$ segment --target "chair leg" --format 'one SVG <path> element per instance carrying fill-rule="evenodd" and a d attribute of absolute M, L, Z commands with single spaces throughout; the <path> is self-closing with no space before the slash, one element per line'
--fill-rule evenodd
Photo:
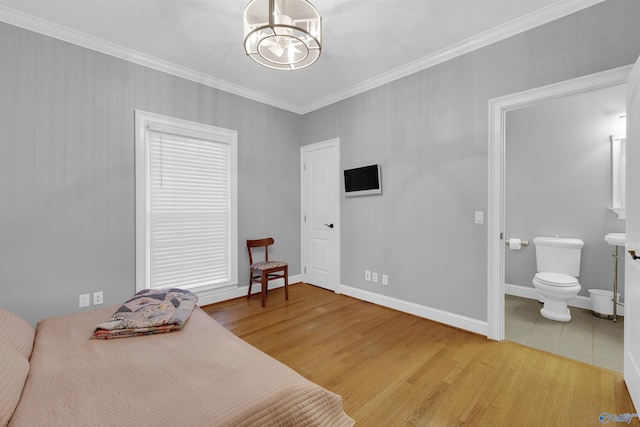
<path fill-rule="evenodd" d="M 266 298 L 267 290 L 267 283 L 268 283 L 267 279 L 267 275 L 263 270 L 261 278 L 262 292 L 262 307 L 265 307 Z"/>
<path fill-rule="evenodd" d="M 250 299 L 252 287 L 253 281 L 253 274 L 250 270 L 250 277 L 248 289 L 247 299 Z"/>
<path fill-rule="evenodd" d="M 288 290 L 288 266 L 284 268 L 284 279 L 285 295 L 285 299 L 287 300 L 289 299 Z"/>

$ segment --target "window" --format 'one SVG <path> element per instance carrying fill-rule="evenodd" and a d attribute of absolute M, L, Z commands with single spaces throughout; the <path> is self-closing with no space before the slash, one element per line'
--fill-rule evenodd
<path fill-rule="evenodd" d="M 136 185 L 136 291 L 148 288 L 163 289 L 177 287 L 198 293 L 237 285 L 237 132 L 229 130 L 140 111 L 135 112 Z"/>

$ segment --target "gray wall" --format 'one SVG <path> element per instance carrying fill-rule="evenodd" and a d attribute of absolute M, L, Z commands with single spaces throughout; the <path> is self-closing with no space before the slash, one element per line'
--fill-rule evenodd
<path fill-rule="evenodd" d="M 554 100 L 543 104 L 508 112 L 506 122 L 506 182 L 505 231 L 507 237 L 518 237 L 532 242 L 535 236 L 577 237 L 584 241 L 579 281 L 582 287 L 580 295 L 589 296 L 588 289 L 593 288 L 612 290 L 612 247 L 604 241 L 604 235 L 611 232 L 624 232 L 625 224 L 609 208 L 612 202 L 611 155 L 610 134 L 618 134 L 620 115 L 625 111 L 626 91 L 625 85 Z M 533 288 L 531 281 L 536 271 L 535 245 L 531 245 L 520 251 L 506 251 L 505 282 Z M 623 280 L 623 263 L 619 264 L 619 281 Z"/>
<path fill-rule="evenodd" d="M 245 239 L 272 236 L 277 240 L 273 256 L 288 260 L 293 274 L 299 274 L 300 256 L 299 116 L 294 114 L 31 32 L 0 23 L 0 307 L 10 309 L 32 322 L 46 317 L 77 311 L 79 294 L 103 290 L 105 305 L 118 304 L 135 293 L 134 170 L 134 110 L 138 109 L 213 125 L 238 131 L 239 250 L 240 284 L 247 284 Z"/>
<path fill-rule="evenodd" d="M 384 195 L 342 199 L 341 283 L 481 320 L 486 320 L 487 226 L 474 224 L 474 210 L 487 210 L 488 122 L 487 101 L 492 98 L 632 63 L 640 53 L 640 2 L 633 0 L 611 0 L 301 117 L 245 99 L 0 23 L 0 264 L 0 305 L 32 320 L 78 310 L 78 294 L 104 290 L 106 304 L 117 304 L 134 292 L 134 234 L 133 109 L 139 109 L 239 130 L 239 241 L 258 235 L 272 234 L 278 244 L 274 256 L 288 260 L 295 275 L 300 265 L 299 182 L 299 146 L 340 136 L 342 168 L 377 162 L 382 165 Z M 365 268 L 389 275 L 388 287 L 362 280 Z M 240 248 L 239 266 L 246 264 L 244 249 Z"/>
<path fill-rule="evenodd" d="M 438 65 L 304 116 L 305 144 L 340 136 L 342 168 L 377 162 L 381 163 L 384 194 L 378 196 L 342 199 L 341 211 L 342 231 L 341 254 L 342 284 L 481 320 L 487 320 L 487 228 L 474 223 L 474 211 L 486 211 L 488 195 L 488 100 L 532 88 L 633 63 L 640 53 L 640 2 L 629 0 L 611 0 Z M 363 281 L 365 268 L 389 275 L 389 286 Z"/>

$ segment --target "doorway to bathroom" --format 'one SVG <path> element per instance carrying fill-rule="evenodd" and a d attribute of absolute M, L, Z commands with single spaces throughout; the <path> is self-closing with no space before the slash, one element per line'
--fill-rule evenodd
<path fill-rule="evenodd" d="M 594 317 L 590 311 L 589 289 L 612 290 L 612 247 L 603 237 L 610 232 L 624 233 L 625 223 L 608 207 L 612 206 L 611 164 L 612 136 L 624 133 L 626 101 L 626 85 L 617 85 L 556 98 L 506 112 L 505 121 L 505 236 L 511 243 L 518 238 L 531 244 L 535 236 L 555 236 L 580 239 L 583 243 L 579 275 L 580 291 L 569 300 L 572 321 L 567 323 L 550 320 L 540 315 L 539 293 L 531 284 L 536 271 L 536 249 L 534 244 L 505 246 L 505 339 L 581 361 L 622 372 L 623 368 L 623 318 L 619 317 L 617 322 Z M 620 274 L 618 279 L 622 284 L 625 280 Z"/>
<path fill-rule="evenodd" d="M 504 176 L 505 171 L 507 124 L 507 113 L 554 100 L 617 86 L 624 85 L 632 66 L 626 66 L 599 73 L 495 99 L 489 101 L 490 121 L 490 148 L 489 181 L 490 181 L 488 222 L 489 244 L 489 252 L 488 281 L 489 285 L 488 312 L 489 339 L 503 340 L 505 336 L 505 241 L 510 236 L 505 236 L 505 191 L 507 187 Z M 584 160 L 587 151 L 576 158 L 569 159 L 569 164 Z M 535 187 L 528 183 L 528 190 L 533 192 Z M 533 246 L 525 248 L 534 253 Z M 580 201 L 567 201 L 571 203 L 580 203 Z M 535 269 L 535 262 L 531 268 Z M 606 211 L 606 205 L 602 209 Z"/>

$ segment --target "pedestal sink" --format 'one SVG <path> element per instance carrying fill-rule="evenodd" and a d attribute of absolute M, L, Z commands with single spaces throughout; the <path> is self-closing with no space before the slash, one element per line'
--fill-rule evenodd
<path fill-rule="evenodd" d="M 625 243 L 626 237 L 625 233 L 610 233 L 605 236 L 605 241 L 610 244 L 612 245 L 619 246 L 625 246 Z"/>
<path fill-rule="evenodd" d="M 612 300 L 613 310 L 613 322 L 617 321 L 617 305 L 621 303 L 616 301 L 618 293 L 617 292 L 618 285 L 617 281 L 618 271 L 618 267 L 617 263 L 618 259 L 624 260 L 624 258 L 619 258 L 618 253 L 618 248 L 621 246 L 625 246 L 626 242 L 626 237 L 625 233 L 610 233 L 605 236 L 605 241 L 609 244 L 614 246 L 614 251 L 613 255 L 614 261 L 613 284 L 613 296 Z"/>

